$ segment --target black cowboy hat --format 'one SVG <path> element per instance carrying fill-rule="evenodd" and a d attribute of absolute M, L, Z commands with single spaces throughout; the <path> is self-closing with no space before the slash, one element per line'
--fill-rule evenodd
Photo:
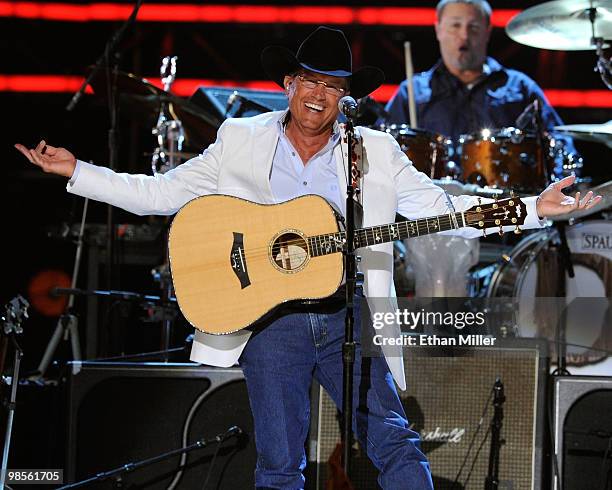
<path fill-rule="evenodd" d="M 350 95 L 357 99 L 366 96 L 380 86 L 384 81 L 384 73 L 376 67 L 366 66 L 352 72 L 352 55 L 350 47 L 343 31 L 320 26 L 301 43 L 296 55 L 285 47 L 277 46 L 270 46 L 264 49 L 261 55 L 262 66 L 269 77 L 284 89 L 284 77 L 301 69 L 332 76 L 350 78 Z"/>

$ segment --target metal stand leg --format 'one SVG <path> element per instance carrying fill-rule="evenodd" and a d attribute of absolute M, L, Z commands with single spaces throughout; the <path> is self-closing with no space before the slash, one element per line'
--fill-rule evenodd
<path fill-rule="evenodd" d="M 0 477 L 0 489 L 4 489 L 5 485 L 8 463 L 13 421 L 16 405 L 16 394 L 19 381 L 19 374 L 20 364 L 23 354 L 23 352 L 17 343 L 13 333 L 10 337 L 15 349 L 15 353 L 13 375 L 11 382 L 11 394 L 8 406 L 7 428 L 6 430 L 4 447 L 3 451 L 2 466 Z"/>
<path fill-rule="evenodd" d="M 59 343 L 62 338 L 67 341 L 70 336 L 72 352 L 72 359 L 77 361 L 81 360 L 81 351 L 78 330 L 78 319 L 71 313 L 74 303 L 74 295 L 70 295 L 66 311 L 60 318 L 37 370 L 37 376 L 34 378 L 42 378 L 45 374 L 48 367 L 52 360 Z M 71 284 L 71 288 L 75 289 L 80 266 L 83 243 L 83 238 L 89 200 L 86 198 L 84 204 L 78 239 L 72 278 Z"/>

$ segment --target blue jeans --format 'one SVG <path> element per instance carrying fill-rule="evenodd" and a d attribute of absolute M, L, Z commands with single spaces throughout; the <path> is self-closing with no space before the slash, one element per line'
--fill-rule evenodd
<path fill-rule="evenodd" d="M 310 410 L 310 390 L 313 377 L 324 387 L 339 408 L 342 404 L 342 346 L 344 339 L 344 308 L 337 306 L 323 307 L 298 308 L 294 312 L 278 316 L 267 327 L 251 337 L 239 360 L 246 380 L 255 427 L 255 437 L 258 456 L 255 476 L 257 488 L 294 490 L 304 488 L 303 470 L 306 464 L 304 445 L 309 428 Z M 361 356 L 359 302 L 356 297 L 355 320 L 356 358 L 354 373 L 353 431 L 380 472 L 379 483 L 382 488 L 394 490 L 407 489 L 414 490 L 433 489 L 428 462 L 421 450 L 418 434 L 411 430 L 386 362 L 382 357 L 366 358 Z"/>

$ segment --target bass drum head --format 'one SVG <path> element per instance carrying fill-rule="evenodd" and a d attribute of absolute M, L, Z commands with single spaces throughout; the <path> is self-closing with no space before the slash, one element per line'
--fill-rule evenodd
<path fill-rule="evenodd" d="M 563 311 L 565 315 L 566 336 L 567 348 L 567 360 L 573 374 L 609 374 L 612 370 L 612 359 L 604 352 L 612 350 L 612 331 L 609 327 L 612 319 L 612 221 L 592 221 L 565 228 L 575 276 L 571 278 L 565 272 L 566 298 L 557 297 L 557 288 L 562 279 L 559 272 L 558 257 L 559 233 L 553 228 L 537 232 L 524 238 L 510 253 L 492 275 L 486 294 L 491 298 L 508 298 L 509 303 L 514 309 L 514 323 L 512 327 L 516 336 L 545 338 L 549 340 L 551 357 L 555 359 L 557 325 L 563 325 Z"/>

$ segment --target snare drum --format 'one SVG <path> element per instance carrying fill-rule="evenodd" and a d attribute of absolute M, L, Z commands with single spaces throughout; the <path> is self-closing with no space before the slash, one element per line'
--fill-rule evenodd
<path fill-rule="evenodd" d="M 545 148 L 541 148 L 535 135 L 513 128 L 505 128 L 500 130 L 484 130 L 480 132 L 461 136 L 457 146 L 457 151 L 462 173 L 462 179 L 465 183 L 474 184 L 484 187 L 489 187 L 513 190 L 517 192 L 538 192 L 544 189 L 548 184 L 547 180 L 550 170 L 551 149 L 547 138 Z"/>
<path fill-rule="evenodd" d="M 553 228 L 537 232 L 527 236 L 514 248 L 492 275 L 487 290 L 487 296 L 491 298 L 508 298 L 515 306 L 514 334 L 521 337 L 540 337 L 554 341 L 561 310 L 575 299 L 581 298 L 573 303 L 575 307 L 567 309 L 566 342 L 589 347 L 583 348 L 568 346 L 568 365 L 585 366 L 601 362 L 607 355 L 598 349 L 612 350 L 612 330 L 609 325 L 612 293 L 612 221 L 590 221 L 566 228 L 566 233 L 575 275 L 574 279 L 566 276 L 566 298 L 554 298 L 558 279 L 557 250 L 553 247 L 559 239 L 557 231 Z M 553 341 L 551 351 L 555 350 Z"/>
<path fill-rule="evenodd" d="M 421 129 L 414 129 L 404 124 L 400 125 L 393 124 L 376 128 L 391 135 L 399 144 L 402 150 L 412 162 L 415 168 L 424 173 L 433 179 L 439 179 L 449 177 L 454 178 L 458 178 L 458 170 L 450 159 L 453 153 L 452 143 L 450 139 L 440 134 Z"/>

